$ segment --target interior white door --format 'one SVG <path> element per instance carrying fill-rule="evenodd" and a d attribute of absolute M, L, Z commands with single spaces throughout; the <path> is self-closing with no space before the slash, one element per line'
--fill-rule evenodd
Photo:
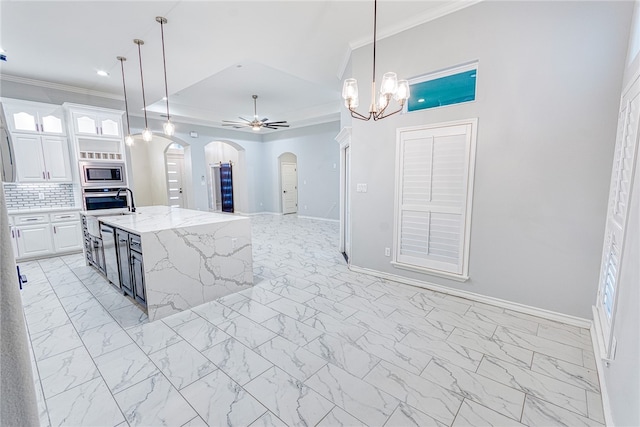
<path fill-rule="evenodd" d="M 298 198 L 297 189 L 297 165 L 294 163 L 282 163 L 281 166 L 282 200 L 282 204 L 283 214 L 297 213 L 297 207 Z"/>
<path fill-rule="evenodd" d="M 210 184 L 211 204 L 210 208 L 214 211 L 218 212 L 222 210 L 222 200 L 220 184 L 220 164 L 210 164 Z"/>
<path fill-rule="evenodd" d="M 167 185 L 168 197 L 168 202 L 169 206 L 174 207 L 184 208 L 183 178 L 184 164 L 184 156 L 171 154 L 166 156 Z"/>

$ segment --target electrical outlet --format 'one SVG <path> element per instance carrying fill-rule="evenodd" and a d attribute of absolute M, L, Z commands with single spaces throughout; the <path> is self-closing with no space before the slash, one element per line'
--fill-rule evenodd
<path fill-rule="evenodd" d="M 45 197 L 44 193 L 40 192 L 41 193 L 38 193 L 39 200 L 44 200 L 45 198 Z"/>
<path fill-rule="evenodd" d="M 237 238 L 233 238 L 231 240 L 232 248 L 234 251 L 237 247 Z"/>
<path fill-rule="evenodd" d="M 390 248 L 386 247 L 388 248 L 385 248 L 385 256 L 389 257 L 390 255 Z"/>
<path fill-rule="evenodd" d="M 356 192 L 366 193 L 367 191 L 367 184 L 363 183 L 358 183 L 356 186 Z"/>
<path fill-rule="evenodd" d="M 308 209 L 306 204 L 305 206 L 304 204 L 304 210 L 307 210 Z"/>

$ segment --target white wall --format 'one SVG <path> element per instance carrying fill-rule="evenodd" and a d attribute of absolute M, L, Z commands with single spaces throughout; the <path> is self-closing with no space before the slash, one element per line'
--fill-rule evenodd
<path fill-rule="evenodd" d="M 477 98 L 476 102 L 400 115 L 377 122 L 352 121 L 352 264 L 358 266 L 589 319 L 597 288 L 619 98 L 632 6 L 624 2 L 483 2 L 381 41 L 377 51 L 379 75 L 391 69 L 408 78 L 474 60 L 479 60 Z M 479 117 L 474 196 L 472 218 L 469 281 L 462 283 L 392 268 L 383 248 L 393 246 L 394 161 L 397 128 L 471 118 Z M 371 46 L 355 50 L 352 59 L 353 73 L 364 89 L 370 80 Z M 356 183 L 368 183 L 368 193 L 355 193 Z M 360 104 L 366 106 L 369 101 L 365 94 Z"/>
<path fill-rule="evenodd" d="M 298 185 L 298 215 L 327 219 L 339 219 L 339 146 L 334 138 L 339 133 L 340 127 L 338 122 L 334 122 L 264 135 L 265 146 L 264 159 L 266 170 L 264 171 L 265 191 L 264 211 L 275 212 L 281 212 L 280 179 L 279 157 L 284 153 L 289 152 L 294 154 L 297 159 Z"/>
<path fill-rule="evenodd" d="M 148 145 L 138 136 L 132 145 L 127 147 L 128 153 L 128 159 L 130 175 L 128 177 L 128 186 L 133 190 L 136 206 L 152 206 L 154 204 L 151 186 L 151 178 L 149 160 Z M 136 165 L 136 167 L 131 167 L 131 165 Z"/>

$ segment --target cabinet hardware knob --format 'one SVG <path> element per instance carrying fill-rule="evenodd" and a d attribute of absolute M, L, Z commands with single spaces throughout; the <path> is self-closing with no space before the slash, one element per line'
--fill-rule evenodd
<path fill-rule="evenodd" d="M 47 179 L 50 179 L 50 172 L 47 172 Z"/>

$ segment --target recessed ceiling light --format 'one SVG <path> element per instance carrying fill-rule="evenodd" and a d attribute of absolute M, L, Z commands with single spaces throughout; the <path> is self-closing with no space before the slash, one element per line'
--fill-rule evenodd
<path fill-rule="evenodd" d="M 425 102 L 425 99 L 423 98 L 419 98 L 421 99 L 418 99 L 419 104 L 420 103 Z"/>
<path fill-rule="evenodd" d="M 109 75 L 109 73 L 103 70 L 98 70 L 97 73 L 100 76 L 104 77 L 108 77 Z"/>

